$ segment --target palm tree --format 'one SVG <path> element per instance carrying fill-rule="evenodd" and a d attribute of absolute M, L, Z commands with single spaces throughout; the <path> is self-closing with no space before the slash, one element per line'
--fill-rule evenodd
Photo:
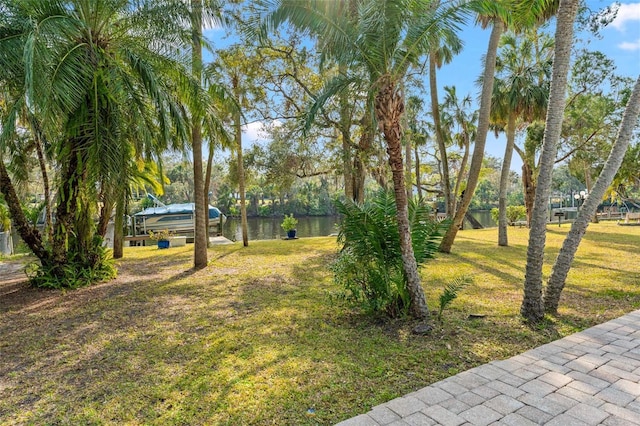
<path fill-rule="evenodd" d="M 542 270 L 546 235 L 547 213 L 547 201 L 550 193 L 552 172 L 557 152 L 557 146 L 561 131 L 564 112 L 567 83 L 567 77 L 570 65 L 571 49 L 573 42 L 573 27 L 579 4 L 579 0 L 561 0 L 558 11 L 555 35 L 554 59 L 542 152 L 540 158 L 538 178 L 529 236 L 524 288 L 524 296 L 521 308 L 521 314 L 528 321 L 535 323 L 540 321 L 544 316 L 544 311 L 542 297 Z"/>
<path fill-rule="evenodd" d="M 454 215 L 457 209 L 457 203 L 456 199 L 461 190 L 464 176 L 466 172 L 471 141 L 476 138 L 477 130 L 475 126 L 478 115 L 478 111 L 468 111 L 471 105 L 471 97 L 468 95 L 460 99 L 457 95 L 455 86 L 445 86 L 445 96 L 443 106 L 443 110 L 445 119 L 441 120 L 446 124 L 441 127 L 448 128 L 449 137 L 456 146 L 463 151 L 462 159 L 460 165 L 453 189 L 453 199 L 451 203 L 449 214 Z M 457 127 L 457 131 L 453 130 Z"/>
<path fill-rule="evenodd" d="M 480 100 L 480 111 L 478 119 L 477 133 L 468 176 L 467 188 L 450 226 L 441 243 L 440 250 L 445 253 L 449 253 L 469 207 L 479 179 L 483 161 L 487 135 L 489 128 L 496 59 L 500 37 L 505 30 L 512 27 L 516 30 L 536 26 L 548 19 L 555 11 L 558 0 L 514 0 L 501 0 L 503 1 L 486 2 L 480 1 L 471 3 L 478 14 L 478 20 L 483 27 L 493 25 L 485 58 L 485 66 L 482 77 L 482 88 Z"/>
<path fill-rule="evenodd" d="M 541 49 L 535 44 L 537 37 L 526 37 L 519 38 L 513 33 L 504 35 L 501 41 L 501 49 L 496 68 L 497 74 L 495 83 L 492 115 L 506 123 L 507 142 L 501 172 L 499 200 L 499 232 L 498 245 L 503 246 L 508 246 L 506 207 L 507 185 L 509 179 L 511 160 L 515 144 L 516 122 L 529 122 L 544 115 L 548 96 L 548 79 L 540 79 L 541 75 L 547 75 L 551 62 L 549 55 L 542 59 L 542 64 L 536 54 L 542 51 L 548 52 L 552 44 L 547 44 Z"/>
<path fill-rule="evenodd" d="M 100 254 L 100 242 L 91 219 L 97 205 L 97 183 L 107 176 L 116 175 L 121 164 L 120 157 L 125 147 L 132 147 L 137 158 L 165 148 L 171 139 L 179 141 L 185 137 L 184 116 L 177 90 L 189 83 L 179 58 L 169 47 L 181 41 L 176 25 L 156 2 L 144 2 L 72 0 L 65 2 L 49 0 L 2 1 L 0 7 L 6 13 L 0 25 L 0 83 L 7 85 L 12 92 L 10 111 L 3 123 L 2 144 L 15 137 L 18 111 L 25 107 L 43 124 L 43 133 L 55 146 L 59 177 L 55 227 L 51 246 L 44 246 L 42 236 L 23 221 L 11 179 L 3 164 L 0 168 L 1 185 L 21 235 L 41 261 L 43 274 L 62 284 L 89 269 L 99 273 L 106 267 Z"/>
<path fill-rule="evenodd" d="M 397 210 L 397 218 L 404 271 L 411 300 L 410 314 L 422 319 L 428 315 L 428 309 L 418 273 L 412 246 L 409 225 L 402 153 L 402 124 L 405 107 L 403 88 L 406 76 L 411 67 L 440 40 L 447 42 L 455 37 L 455 26 L 461 22 L 460 9 L 434 8 L 433 1 L 375 0 L 364 2 L 357 8 L 358 18 L 345 17 L 337 13 L 330 2 L 283 0 L 278 3 L 276 10 L 267 17 L 266 23 L 273 27 L 287 20 L 296 26 L 317 36 L 322 46 L 328 46 L 327 53 L 341 60 L 347 60 L 368 70 L 370 98 L 378 128 L 385 141 L 389 164 L 391 169 Z"/>
<path fill-rule="evenodd" d="M 202 127 L 203 113 L 200 105 L 197 102 L 192 110 L 191 144 L 193 155 L 194 183 L 194 206 L 195 214 L 194 243 L 194 269 L 201 269 L 207 266 L 208 260 L 207 252 L 209 235 L 206 226 L 206 218 L 208 214 L 208 198 L 204 190 L 204 183 L 202 149 Z M 201 85 L 202 79 L 203 64 L 202 57 L 202 43 L 203 7 L 202 0 L 191 0 L 190 18 L 192 42 L 192 56 L 191 69 L 193 78 Z"/>
<path fill-rule="evenodd" d="M 454 241 L 458 231 L 461 227 L 479 179 L 489 125 L 489 121 L 491 106 L 491 96 L 493 89 L 494 74 L 499 40 L 505 27 L 505 11 L 499 2 L 494 2 L 492 6 L 496 8 L 490 11 L 489 18 L 483 21 L 483 25 L 493 24 L 486 55 L 485 62 L 478 120 L 477 132 L 471 161 L 466 189 L 450 225 L 441 242 L 440 251 L 450 253 Z"/>
<path fill-rule="evenodd" d="M 441 124 L 438 96 L 437 81 L 437 69 L 450 62 L 456 54 L 462 50 L 462 43 L 458 40 L 454 40 L 451 45 L 440 46 L 438 49 L 433 48 L 429 54 L 429 81 L 431 104 L 431 111 L 433 119 L 434 132 L 442 165 L 442 188 L 445 201 L 445 212 L 449 215 L 455 214 L 455 209 L 456 197 L 455 192 L 452 194 L 449 172 L 449 165 L 445 141 Z"/>
<path fill-rule="evenodd" d="M 564 241 L 555 263 L 544 294 L 544 306 L 547 313 L 557 313 L 560 296 L 565 284 L 566 278 L 581 240 L 585 233 L 591 219 L 595 215 L 597 207 L 614 178 L 623 161 L 626 152 L 633 137 L 633 130 L 638 124 L 638 117 L 640 113 L 640 75 L 635 83 L 633 91 L 628 101 L 619 130 L 618 134 L 608 158 L 593 188 L 589 191 L 589 195 L 581 207 L 577 218 Z"/>

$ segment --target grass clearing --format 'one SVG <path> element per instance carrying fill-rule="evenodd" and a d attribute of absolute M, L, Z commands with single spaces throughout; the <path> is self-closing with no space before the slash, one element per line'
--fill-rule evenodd
<path fill-rule="evenodd" d="M 192 272 L 192 246 L 159 251 L 154 247 L 126 248 L 117 279 L 71 292 L 33 290 L 18 280 L 0 280 L 0 424 L 301 425 L 329 425 L 369 410 L 375 405 L 488 361 L 509 357 L 541 344 L 640 308 L 640 227 L 622 227 L 608 222 L 589 226 L 562 296 L 559 314 L 534 331 L 523 325 L 518 315 L 521 300 L 528 229 L 509 228 L 510 248 L 497 247 L 497 229 L 460 231 L 452 255 L 440 255 L 421 270 L 430 308 L 435 311 L 442 288 L 453 278 L 467 274 L 475 279 L 443 314 L 443 320 L 429 337 L 412 336 L 413 321 L 392 321 L 365 317 L 330 296 L 338 291 L 327 268 L 338 250 L 334 238 L 309 238 L 290 241 L 255 241 L 247 249 L 238 244 L 211 248 L 209 268 Z M 549 225 L 545 274 L 569 228 Z M 470 314 L 487 315 L 482 319 L 468 319 Z"/>

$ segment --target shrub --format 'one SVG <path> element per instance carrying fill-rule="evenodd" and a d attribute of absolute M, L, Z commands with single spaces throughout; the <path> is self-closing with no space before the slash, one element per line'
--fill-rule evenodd
<path fill-rule="evenodd" d="M 167 241 L 171 239 L 171 238 L 175 236 L 176 235 L 167 229 L 163 230 L 157 232 L 149 231 L 149 237 L 151 240 L 158 241 Z"/>
<path fill-rule="evenodd" d="M 395 200 L 392 193 L 381 191 L 368 203 L 361 206 L 350 202 L 336 202 L 338 212 L 342 215 L 338 239 L 343 245 L 338 258 L 332 267 L 335 281 L 344 288 L 343 298 L 360 305 L 369 313 L 384 313 L 392 317 L 405 315 L 409 309 L 410 299 L 403 270 L 396 216 Z M 414 253 L 419 266 L 436 254 L 440 240 L 449 223 L 438 223 L 431 218 L 431 209 L 425 204 L 411 200 L 409 207 L 409 216 Z"/>
<path fill-rule="evenodd" d="M 293 214 L 288 215 L 288 217 L 285 213 L 283 221 L 280 226 L 286 231 L 295 230 L 298 223 L 298 220 L 294 218 Z"/>
<path fill-rule="evenodd" d="M 517 206 L 507 206 L 506 213 L 508 222 L 512 223 L 526 218 L 526 207 L 522 205 Z M 491 216 L 494 221 L 498 224 L 499 216 L 499 209 L 493 208 L 491 211 Z"/>

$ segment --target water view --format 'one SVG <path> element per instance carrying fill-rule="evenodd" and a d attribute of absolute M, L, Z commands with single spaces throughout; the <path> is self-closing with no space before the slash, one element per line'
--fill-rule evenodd
<path fill-rule="evenodd" d="M 306 237 L 327 236 L 337 232 L 336 225 L 339 221 L 339 216 L 317 216 L 313 217 L 298 217 L 297 237 Z M 286 232 L 281 228 L 282 218 L 273 218 L 253 217 L 248 219 L 248 228 L 249 240 L 279 239 L 286 236 Z M 227 238 L 233 241 L 237 241 L 242 240 L 242 234 L 240 218 L 228 218 L 223 228 L 223 235 Z M 490 211 L 476 211 L 471 213 L 473 217 L 477 220 L 485 227 L 495 227 L 496 225 L 491 218 Z M 465 221 L 465 229 L 471 228 L 470 224 Z"/>

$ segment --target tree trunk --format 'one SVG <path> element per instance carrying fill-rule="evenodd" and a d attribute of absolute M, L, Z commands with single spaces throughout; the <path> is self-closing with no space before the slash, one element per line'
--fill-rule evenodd
<path fill-rule="evenodd" d="M 405 138 L 405 172 L 406 174 L 405 185 L 407 193 L 407 198 L 410 200 L 413 194 L 412 187 L 412 177 L 411 179 L 412 171 L 412 160 L 411 156 L 412 150 L 411 142 L 409 138 Z"/>
<path fill-rule="evenodd" d="M 525 160 L 522 167 L 522 178 L 524 194 L 524 199 L 527 217 L 527 224 L 530 228 L 531 224 L 531 219 L 533 211 L 533 207 L 535 194 L 535 181 L 533 169 Z"/>
<path fill-rule="evenodd" d="M 415 165 L 416 183 L 417 191 L 418 195 L 418 199 L 422 201 L 423 199 L 420 176 L 420 165 L 419 152 L 417 144 L 416 144 L 414 148 Z"/>
<path fill-rule="evenodd" d="M 118 259 L 123 257 L 124 235 L 124 231 L 123 230 L 126 201 L 126 196 L 123 191 L 118 191 L 119 193 L 117 197 L 116 204 L 116 209 L 114 221 L 113 253 L 113 258 Z"/>
<path fill-rule="evenodd" d="M 353 197 L 354 201 L 361 205 L 364 203 L 366 171 L 366 163 L 365 159 L 369 156 L 374 136 L 371 126 L 372 120 L 371 115 L 369 111 L 365 111 L 364 116 L 360 124 L 361 126 L 361 135 L 358 142 L 358 149 L 354 156 L 354 163 L 352 171 L 353 179 L 352 190 L 353 188 Z"/>
<path fill-rule="evenodd" d="M 106 235 L 111 212 L 113 211 L 115 200 L 113 200 L 114 194 L 110 193 L 113 192 L 108 190 L 103 192 L 102 197 L 102 206 L 100 212 L 97 230 L 98 235 L 104 238 Z"/>
<path fill-rule="evenodd" d="M 243 162 L 242 144 L 241 123 L 241 111 L 239 110 L 234 113 L 234 123 L 237 154 L 238 183 L 240 195 L 241 221 L 243 244 L 244 248 L 249 245 L 248 234 L 248 227 L 246 206 L 245 183 L 245 176 Z M 236 89 L 237 100 L 239 94 Z"/>
<path fill-rule="evenodd" d="M 510 171 L 510 167 L 515 141 L 515 130 L 516 118 L 515 114 L 509 114 L 506 132 L 507 134 L 507 140 L 503 162 L 501 173 L 499 196 L 499 221 L 498 225 L 499 231 L 498 246 L 508 246 L 507 225 L 507 216 L 506 212 L 507 208 L 507 204 L 506 200 L 507 194 L 507 186 L 509 179 Z"/>
<path fill-rule="evenodd" d="M 461 183 L 463 180 L 469 156 L 469 141 L 466 142 L 464 149 L 464 153 L 462 159 L 454 188 L 452 200 L 451 205 L 450 215 L 455 215 L 457 208 L 457 195 L 459 192 Z"/>
<path fill-rule="evenodd" d="M 354 180 L 352 165 L 352 153 L 351 128 L 351 113 L 350 102 L 347 91 L 341 91 L 339 95 L 340 117 L 340 132 L 342 139 L 342 157 L 345 197 L 347 200 L 356 201 L 353 188 Z M 339 70 L 340 74 L 345 75 L 347 71 L 345 64 L 339 64 Z"/>
<path fill-rule="evenodd" d="M 454 198 L 451 193 L 449 170 L 448 161 L 445 143 L 441 125 L 438 98 L 436 72 L 437 67 L 436 56 L 436 52 L 432 50 L 429 56 L 429 78 L 430 86 L 431 108 L 435 131 L 437 145 L 440 156 L 440 161 L 442 165 L 442 188 L 445 200 L 445 213 L 449 215 L 453 215 L 453 206 Z"/>
<path fill-rule="evenodd" d="M 43 180 L 44 200 L 45 205 L 44 232 L 45 239 L 50 241 L 52 240 L 53 226 L 53 215 L 51 199 L 51 193 L 44 152 L 45 141 L 44 140 L 45 137 L 42 132 L 39 123 L 33 115 L 29 113 L 29 121 L 35 137 L 36 150 L 41 174 Z"/>
<path fill-rule="evenodd" d="M 426 318 L 429 313 L 424 292 L 422 288 L 413 249 L 409 225 L 408 210 L 408 203 L 404 181 L 402 154 L 402 134 L 401 119 L 404 112 L 404 100 L 392 80 L 387 76 L 383 76 L 380 82 L 380 88 L 375 98 L 375 112 L 379 127 L 383 133 L 389 158 L 389 163 L 392 173 L 394 191 L 397 209 L 397 218 L 403 267 L 407 282 L 407 289 L 411 297 L 410 314 L 416 318 Z"/>
<path fill-rule="evenodd" d="M 493 25 L 486 56 L 485 57 L 485 65 L 476 139 L 469 172 L 468 183 L 461 201 L 452 222 L 447 231 L 440 245 L 440 251 L 450 253 L 454 241 L 458 231 L 462 224 L 475 191 L 479 178 L 483 160 L 486 141 L 489 126 L 491 106 L 491 101 L 493 90 L 497 52 L 500 37 L 504 29 L 504 23 L 498 19 L 495 19 Z"/>
<path fill-rule="evenodd" d="M 544 311 L 542 297 L 542 271 L 546 238 L 547 212 L 547 204 L 550 193 L 552 172 L 557 152 L 557 146 L 561 131 L 566 99 L 567 76 L 570 67 L 571 51 L 573 40 L 573 26 L 578 8 L 578 0 L 561 0 L 558 11 L 555 38 L 554 59 L 550 92 L 538 177 L 530 230 L 524 286 L 524 296 L 521 308 L 521 315 L 529 322 L 536 323 L 542 320 L 544 316 Z"/>
<path fill-rule="evenodd" d="M 204 193 L 206 197 L 207 213 L 205 216 L 206 227 L 207 231 L 207 235 L 209 234 L 210 224 L 210 220 L 208 212 L 209 200 L 210 185 L 212 170 L 212 165 L 214 153 L 213 143 L 210 143 L 205 175 L 204 182 Z M 219 227 L 219 231 L 221 232 L 222 220 L 220 217 Z M 207 246 L 210 247 L 210 241 L 207 237 Z"/>
<path fill-rule="evenodd" d="M 37 258 L 41 260 L 48 259 L 51 254 L 43 247 L 42 238 L 38 230 L 28 223 L 21 206 L 20 200 L 15 191 L 14 187 L 2 158 L 0 158 L 0 190 L 3 195 L 16 228 L 20 236 Z"/>
<path fill-rule="evenodd" d="M 588 226 L 590 218 L 594 215 L 598 205 L 602 199 L 606 190 L 613 180 L 623 160 L 633 135 L 634 128 L 637 124 L 638 117 L 640 113 L 640 77 L 638 77 L 621 122 L 618 135 L 603 169 L 594 186 L 580 209 L 577 219 L 573 224 L 565 240 L 554 265 L 544 296 L 544 306 L 547 313 L 556 313 L 558 308 L 560 296 L 566 282 L 566 278 L 581 240 Z"/>
<path fill-rule="evenodd" d="M 197 107 L 193 112 L 192 135 L 192 141 L 194 176 L 195 229 L 194 230 L 194 268 L 199 269 L 206 268 L 208 261 L 207 249 L 208 243 L 208 231 L 206 228 L 206 216 L 208 212 L 206 208 L 206 194 L 204 194 L 203 164 L 202 157 L 202 143 L 201 114 Z M 202 50 L 201 46 L 202 32 L 202 0 L 191 0 L 191 18 L 192 44 L 192 74 L 196 81 L 200 84 L 202 76 Z"/>
<path fill-rule="evenodd" d="M 57 198 L 56 219 L 53 232 L 52 249 L 53 262 L 61 269 L 67 262 L 67 252 L 69 245 L 69 235 L 78 231 L 74 225 L 74 217 L 79 207 L 78 202 L 80 186 L 81 164 L 87 163 L 78 158 L 80 154 L 76 148 L 81 142 L 72 139 L 67 142 L 69 146 L 68 162 L 63 168 L 60 175 L 60 181 L 61 183 Z"/>

